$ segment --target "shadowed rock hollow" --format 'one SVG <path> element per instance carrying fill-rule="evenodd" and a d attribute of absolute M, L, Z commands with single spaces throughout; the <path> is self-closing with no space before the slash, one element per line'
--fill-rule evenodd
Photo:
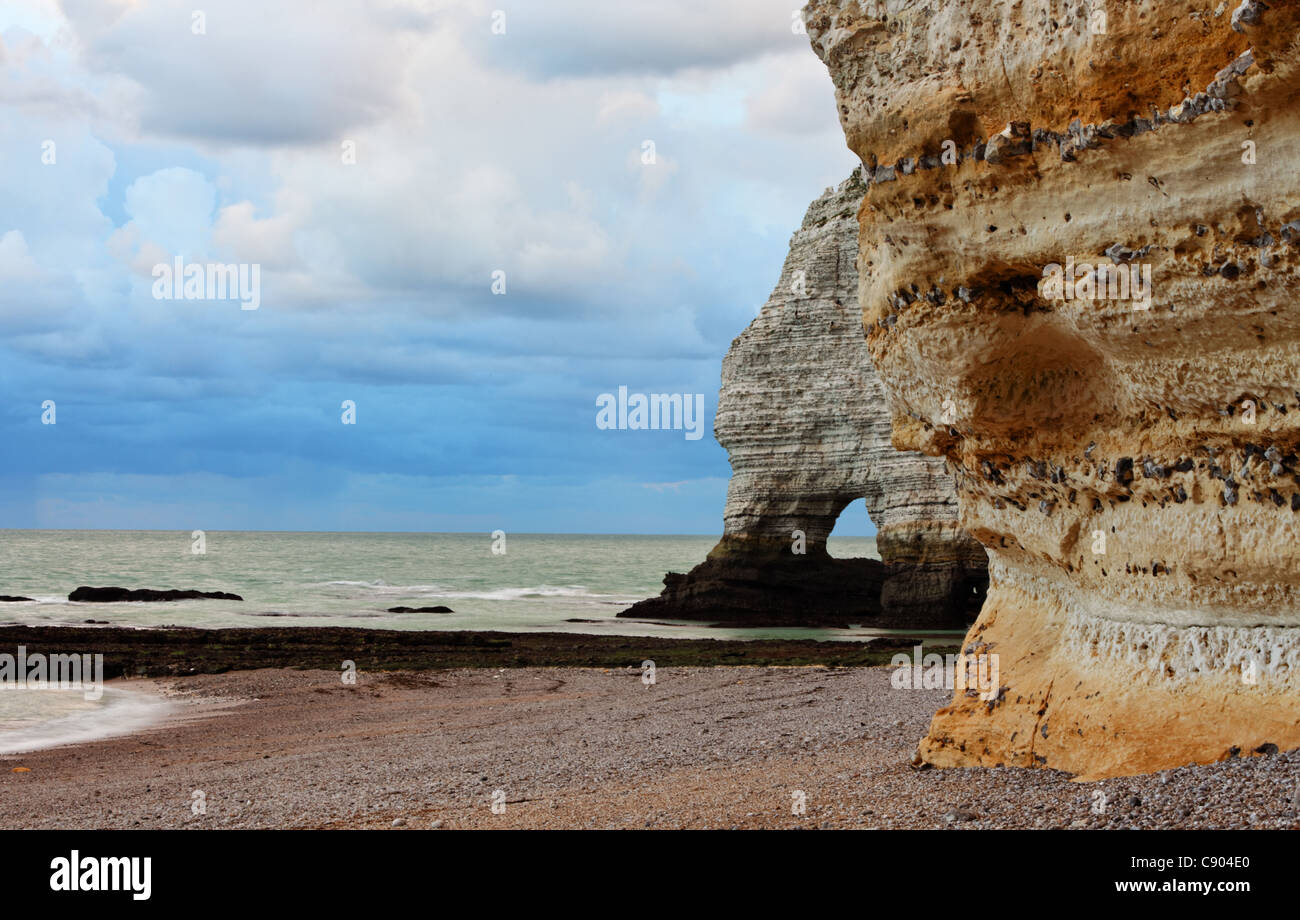
<path fill-rule="evenodd" d="M 935 717 L 918 757 L 935 765 L 1040 764 L 1096 778 L 1300 746 L 1300 314 L 1296 305 L 1300 241 L 1299 13 L 1294 3 L 1143 0 L 1127 2 L 816 0 L 805 11 L 810 39 L 833 79 L 846 138 L 872 180 L 860 213 L 860 299 L 870 351 L 892 407 L 894 444 L 947 459 L 957 474 L 961 524 L 989 550 L 991 587 L 968 647 L 999 655 L 1002 693 L 989 703 L 963 692 Z M 1046 282 L 1056 265 L 1111 272 L 1110 265 L 1150 272 L 1151 300 L 1143 304 L 1113 288 L 1063 300 Z"/>

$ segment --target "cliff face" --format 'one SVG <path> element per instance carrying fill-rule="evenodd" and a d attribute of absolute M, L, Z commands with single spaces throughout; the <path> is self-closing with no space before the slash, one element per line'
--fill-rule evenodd
<path fill-rule="evenodd" d="M 986 558 L 982 547 L 958 529 L 954 486 L 941 460 L 895 451 L 890 442 L 890 420 L 883 390 L 869 361 L 857 298 L 857 211 L 866 187 L 858 172 L 813 202 L 795 235 L 776 287 L 755 321 L 737 338 L 725 358 L 714 434 L 729 453 L 733 470 L 724 517 L 724 536 L 707 561 L 687 575 L 669 575 L 663 595 L 629 609 L 628 616 L 720 618 L 769 623 L 871 622 L 878 625 L 965 627 L 983 598 Z M 824 548 L 838 515 L 850 502 L 863 497 L 879 532 L 881 560 L 834 560 Z M 795 552 L 796 532 L 803 533 L 803 553 Z"/>
<path fill-rule="evenodd" d="M 1095 777 L 1300 746 L 1300 309 L 1296 305 L 1300 256 L 1299 14 L 1294 3 L 1214 0 L 879 2 L 815 0 L 805 10 L 812 46 L 830 69 L 848 142 L 873 179 L 860 213 L 860 299 L 871 354 L 892 407 L 894 446 L 947 458 L 957 474 L 961 524 L 989 550 L 991 588 L 967 647 L 999 656 L 1002 693 L 989 703 L 964 692 L 936 716 L 918 756 L 933 765 L 1044 765 Z"/>

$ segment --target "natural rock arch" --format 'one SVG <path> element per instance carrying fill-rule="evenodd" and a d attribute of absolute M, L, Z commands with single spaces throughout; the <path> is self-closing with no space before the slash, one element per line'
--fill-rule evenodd
<path fill-rule="evenodd" d="M 858 301 L 857 212 L 867 187 L 856 169 L 851 177 L 813 202 L 794 236 L 777 285 L 758 316 L 734 342 L 724 360 L 714 435 L 729 452 L 732 468 L 721 539 L 706 561 L 686 575 L 669 574 L 663 595 L 636 605 L 621 615 L 732 620 L 748 623 L 861 623 L 908 628 L 959 628 L 969 624 L 982 601 L 986 566 L 985 550 L 959 528 L 954 486 L 943 461 L 893 449 L 887 400 L 867 351 Z M 861 497 L 877 527 L 881 559 L 831 559 L 824 546 L 841 511 Z"/>

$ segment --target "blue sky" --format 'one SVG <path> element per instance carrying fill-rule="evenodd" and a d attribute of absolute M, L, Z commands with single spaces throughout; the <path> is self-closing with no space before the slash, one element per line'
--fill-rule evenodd
<path fill-rule="evenodd" d="M 198 24 L 193 0 L 5 0 L 0 30 L 0 527 L 718 533 L 729 467 L 711 432 L 722 355 L 767 298 L 806 203 L 853 168 L 836 119 L 831 82 L 792 23 L 791 4 L 751 0 L 630 5 L 560 0 L 522 4 L 380 0 L 342 4 L 237 0 L 208 5 Z M 622 385 L 634 392 L 704 393 L 709 435 L 691 441 L 680 431 L 598 430 L 595 398 Z M 153 266 L 183 260 L 260 266 L 260 308 L 242 311 L 237 300 L 166 300 L 153 297 Z M 872 532 L 863 513 L 836 532 Z M 356 425 L 341 424 L 343 400 L 356 403 Z M 56 424 L 42 424 L 43 401 L 56 402 Z M 490 290 L 495 271 L 505 272 L 506 294 Z"/>

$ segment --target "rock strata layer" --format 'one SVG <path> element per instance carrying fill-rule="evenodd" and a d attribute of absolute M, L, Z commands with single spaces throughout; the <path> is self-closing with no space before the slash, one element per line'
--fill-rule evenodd
<path fill-rule="evenodd" d="M 936 717 L 917 757 L 933 765 L 1037 764 L 1096 778 L 1300 746 L 1300 285 L 1300 13 L 1292 2 L 1177 0 L 1059 3 L 814 0 L 805 11 L 810 40 L 833 77 L 844 134 L 871 178 L 860 216 L 860 300 L 871 354 L 892 406 L 895 445 L 946 458 L 956 472 L 962 525 L 989 549 L 991 582 L 987 601 L 967 640 L 970 653 L 998 655 L 1001 686 L 994 700 L 963 690 Z"/>
<path fill-rule="evenodd" d="M 851 177 L 813 202 L 794 236 L 776 288 L 758 316 L 734 342 L 725 358 L 714 434 L 729 453 L 733 472 L 724 515 L 724 535 L 706 561 L 687 574 L 668 574 L 663 594 L 625 611 L 623 616 L 715 619 L 756 624 L 837 624 L 857 622 L 912 628 L 965 628 L 979 609 L 987 579 L 984 548 L 958 528 L 954 485 L 941 460 L 896 451 L 890 444 L 890 414 L 867 352 L 857 297 L 857 212 L 867 185 L 857 169 Z M 877 528 L 880 559 L 832 559 L 825 544 L 841 511 L 862 497 Z"/>

